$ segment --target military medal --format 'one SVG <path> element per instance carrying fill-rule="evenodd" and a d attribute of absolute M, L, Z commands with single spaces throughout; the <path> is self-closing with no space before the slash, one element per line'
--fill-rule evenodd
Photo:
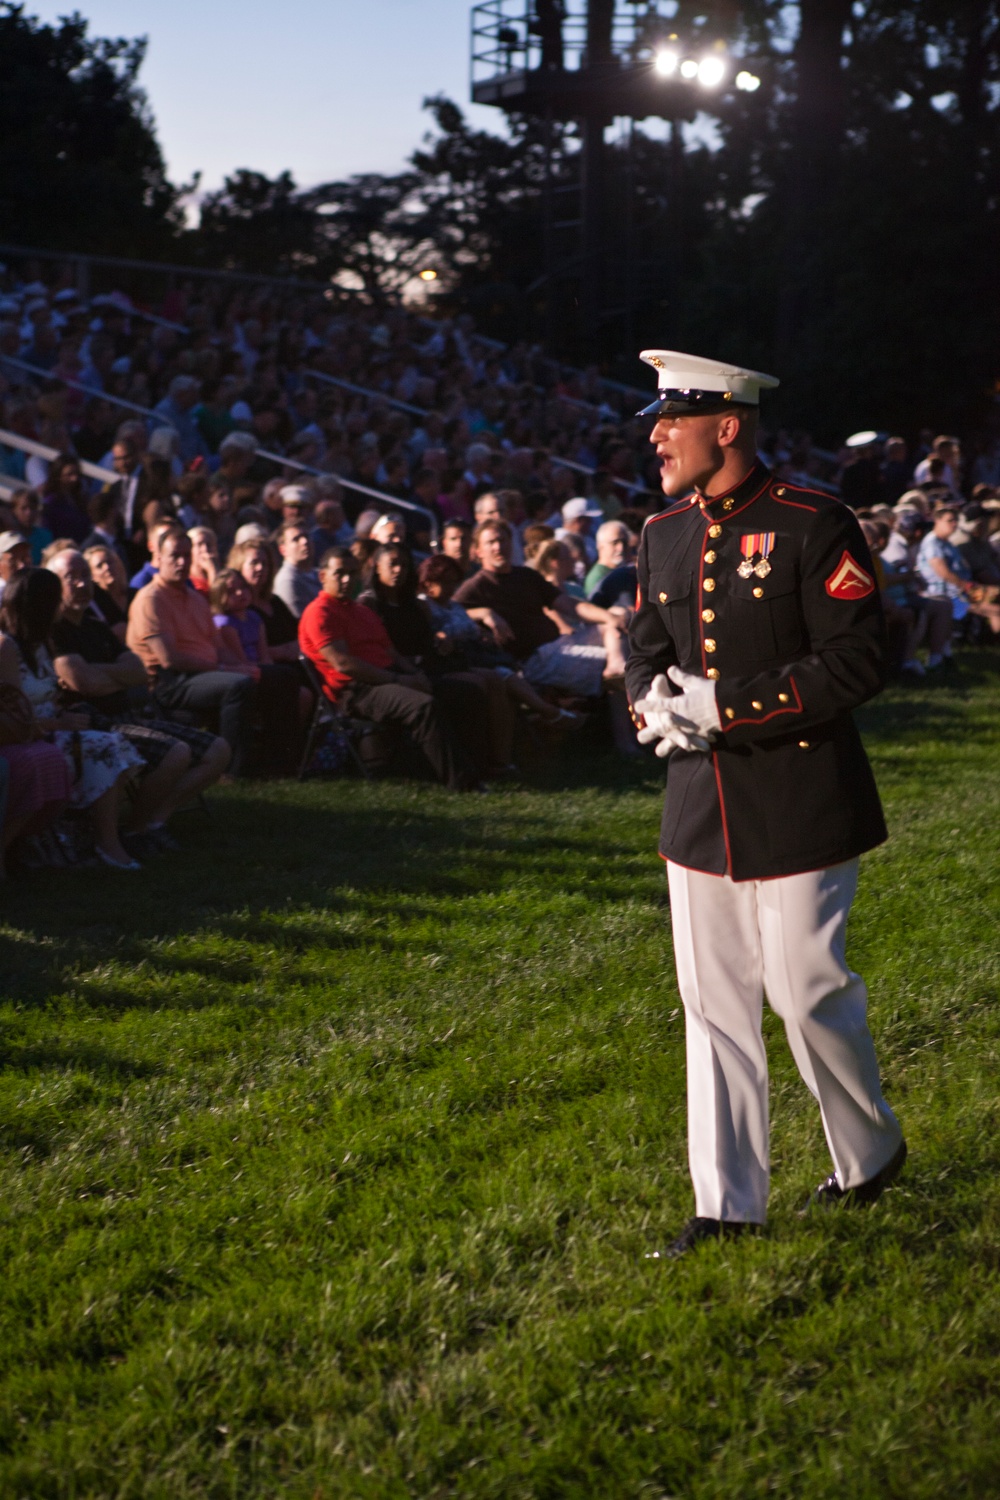
<path fill-rule="evenodd" d="M 754 533 L 743 535 L 740 540 L 741 552 L 744 557 L 737 570 L 740 577 L 747 579 L 754 575 L 762 579 L 768 576 L 772 569 L 768 559 L 775 542 L 775 533 Z M 755 564 L 754 559 L 759 552 L 760 558 Z"/>

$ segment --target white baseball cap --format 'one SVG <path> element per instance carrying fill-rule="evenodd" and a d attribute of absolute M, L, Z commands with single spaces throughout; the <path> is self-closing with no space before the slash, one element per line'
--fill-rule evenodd
<path fill-rule="evenodd" d="M 565 502 L 561 509 L 561 513 L 564 525 L 582 517 L 587 517 L 592 519 L 603 518 L 603 511 L 598 507 L 594 507 L 586 498 L 576 497 Z"/>

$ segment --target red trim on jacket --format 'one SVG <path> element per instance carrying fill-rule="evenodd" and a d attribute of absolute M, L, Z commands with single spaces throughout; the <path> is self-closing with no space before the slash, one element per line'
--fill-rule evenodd
<path fill-rule="evenodd" d="M 817 513 L 818 508 L 813 506 L 804 505 L 799 502 L 788 500 L 781 498 L 774 494 L 772 498 L 779 504 L 801 509 L 813 514 Z"/>
<path fill-rule="evenodd" d="M 739 719 L 734 719 L 726 722 L 723 727 L 727 730 L 740 725 L 751 724 L 762 724 L 777 716 L 784 714 L 794 714 L 801 713 L 803 709 L 800 695 L 793 678 L 789 676 L 788 683 L 795 695 L 796 702 L 794 706 L 781 707 L 759 717 Z"/>
<path fill-rule="evenodd" d="M 717 752 L 711 751 L 717 786 L 723 835 L 726 853 L 726 873 L 732 878 L 733 869 L 726 812 Z"/>
<path fill-rule="evenodd" d="M 686 505 L 682 504 L 672 507 L 647 519 L 645 523 L 646 527 L 658 521 L 672 517 L 677 515 L 686 513 L 697 503 L 694 497 L 690 497 Z"/>

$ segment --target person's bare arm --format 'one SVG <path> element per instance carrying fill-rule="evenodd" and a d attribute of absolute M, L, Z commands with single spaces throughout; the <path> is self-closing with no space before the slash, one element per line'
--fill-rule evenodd
<path fill-rule="evenodd" d="M 340 673 L 350 677 L 353 681 L 374 686 L 396 684 L 404 677 L 409 679 L 404 685 L 418 687 L 418 678 L 426 682 L 411 667 L 403 668 L 383 669 L 364 661 L 349 651 L 345 641 L 337 640 L 319 647 L 319 654 Z M 404 660 L 396 654 L 396 662 Z"/>
<path fill-rule="evenodd" d="M 513 644 L 514 634 L 508 623 L 494 611 L 485 607 L 466 607 L 466 612 L 470 618 L 485 626 L 490 632 L 498 646 L 503 647 Z"/>
<path fill-rule="evenodd" d="M 280 645 L 268 645 L 268 661 L 276 663 L 298 661 L 300 656 L 300 649 L 297 641 L 293 640 Z"/>
<path fill-rule="evenodd" d="M 99 697 L 108 695 L 129 687 L 143 685 L 146 680 L 145 670 L 139 657 L 131 652 L 126 652 L 116 662 L 108 664 L 87 663 L 79 654 L 67 654 L 56 658 L 54 664 L 57 675 L 62 686 L 85 697 Z"/>
<path fill-rule="evenodd" d="M 969 582 L 953 572 L 941 558 L 932 557 L 929 559 L 931 567 L 936 574 L 945 581 L 958 587 L 965 591 L 969 589 Z"/>
<path fill-rule="evenodd" d="M 568 602 L 575 605 L 576 614 L 578 618 L 589 623 L 622 625 L 621 616 L 615 610 L 604 609 L 588 601 L 579 601 L 569 600 Z"/>
<path fill-rule="evenodd" d="M 242 667 L 249 664 L 241 641 L 234 627 L 227 625 L 218 625 L 217 630 L 219 645 L 219 666 L 224 669 L 232 667 Z"/>
<path fill-rule="evenodd" d="M 543 613 L 556 627 L 561 635 L 570 635 L 574 633 L 574 629 L 571 619 L 567 617 L 567 613 L 558 608 L 558 599 L 551 608 L 543 606 Z"/>

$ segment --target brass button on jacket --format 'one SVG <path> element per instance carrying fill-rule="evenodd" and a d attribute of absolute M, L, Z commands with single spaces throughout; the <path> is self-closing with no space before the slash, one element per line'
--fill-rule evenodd
<path fill-rule="evenodd" d="M 715 667 L 711 667 L 707 669 L 706 674 L 707 678 L 714 680 L 718 680 L 721 674 L 719 669 Z"/>
<path fill-rule="evenodd" d="M 706 638 L 703 644 L 706 652 L 713 653 L 717 650 L 717 644 L 715 640 L 711 638 Z"/>
<path fill-rule="evenodd" d="M 705 553 L 704 558 L 705 563 L 710 565 L 715 563 L 717 559 L 717 553 L 711 549 Z"/>
<path fill-rule="evenodd" d="M 703 582 L 703 589 L 707 592 L 713 592 L 716 586 L 715 578 L 708 577 Z"/>
<path fill-rule="evenodd" d="M 712 623 L 716 617 L 714 609 L 707 608 L 702 611 L 702 620 L 706 623 Z"/>
<path fill-rule="evenodd" d="M 713 523 L 708 530 L 708 534 L 709 538 L 718 539 L 722 534 L 723 529 L 720 523 Z"/>

